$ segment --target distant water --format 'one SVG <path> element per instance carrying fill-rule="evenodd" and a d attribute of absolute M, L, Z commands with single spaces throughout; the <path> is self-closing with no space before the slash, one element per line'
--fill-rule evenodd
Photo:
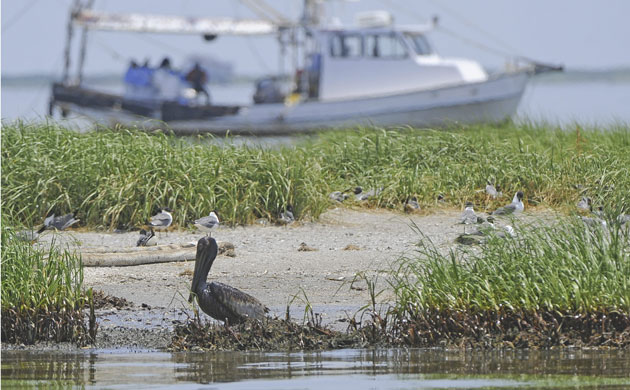
<path fill-rule="evenodd" d="M 567 125 L 578 122 L 582 125 L 607 125 L 619 122 L 630 123 L 630 77 L 608 79 L 604 77 L 576 77 L 555 75 L 534 78 L 529 84 L 522 99 L 515 120 L 547 121 L 554 124 Z M 42 82 L 36 83 L 2 82 L 1 118 L 10 121 L 17 119 L 34 120 L 46 118 L 51 85 Z M 211 85 L 210 90 L 213 101 L 228 104 L 250 104 L 254 90 L 253 83 L 237 83 L 224 85 Z M 121 84 L 100 84 L 91 85 L 97 89 L 115 92 L 123 90 Z"/>

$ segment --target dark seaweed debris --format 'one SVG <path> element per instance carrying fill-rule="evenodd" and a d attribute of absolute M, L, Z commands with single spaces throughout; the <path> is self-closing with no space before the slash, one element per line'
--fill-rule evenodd
<path fill-rule="evenodd" d="M 520 348 L 543 349 L 569 347 L 584 348 L 607 348 L 630 349 L 630 314 L 615 312 L 581 313 L 541 311 L 537 312 L 508 310 L 476 312 L 460 310 L 433 310 L 417 311 L 414 315 L 401 320 L 394 320 L 392 326 L 387 331 L 390 343 L 418 347 L 430 347 L 441 346 L 484 349 L 489 348 Z"/>
<path fill-rule="evenodd" d="M 202 324 L 199 319 L 192 319 L 177 327 L 169 349 L 177 351 L 194 350 L 282 351 L 291 350 L 316 350 L 375 347 L 439 347 L 469 349 L 501 349 L 603 348 L 612 349 L 630 349 L 630 315 L 618 312 L 582 314 L 578 313 L 497 311 L 471 312 L 460 310 L 428 310 L 404 317 L 391 312 L 384 315 L 370 311 L 365 313 L 368 319 L 364 322 L 351 318 L 347 332 L 334 331 L 310 322 L 304 325 L 285 320 L 269 319 L 262 321 L 249 321 L 243 324 L 232 326 L 206 323 Z"/>
<path fill-rule="evenodd" d="M 104 309 L 111 308 L 122 309 L 132 307 L 133 303 L 128 301 L 124 298 L 107 295 L 107 294 L 100 290 L 93 291 L 93 300 L 95 309 Z"/>
<path fill-rule="evenodd" d="M 55 309 L 47 310 L 37 310 L 24 308 L 19 312 L 14 308 L 2 310 L 1 336 L 2 342 L 17 344 L 33 344 L 40 341 L 67 342 L 73 342 L 79 345 L 85 345 L 92 341 L 92 335 L 95 335 L 95 330 L 88 329 L 86 325 L 84 314 L 82 310 Z"/>
<path fill-rule="evenodd" d="M 307 323 L 304 326 L 288 320 L 273 319 L 269 318 L 262 321 L 251 320 L 241 324 L 230 326 L 213 323 L 203 323 L 198 319 L 190 319 L 186 323 L 175 328 L 175 334 L 169 347 L 170 350 L 181 351 L 185 350 L 238 351 L 276 351 L 299 350 L 321 350 L 345 348 L 360 348 L 368 346 L 358 334 L 343 333 L 331 330 L 318 324 Z"/>

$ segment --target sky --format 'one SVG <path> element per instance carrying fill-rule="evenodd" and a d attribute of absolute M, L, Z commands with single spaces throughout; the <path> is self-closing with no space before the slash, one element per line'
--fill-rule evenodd
<path fill-rule="evenodd" d="M 433 32 L 429 37 L 442 56 L 474 58 L 487 67 L 499 68 L 505 63 L 505 57 L 480 49 L 477 42 L 513 55 L 524 56 L 544 62 L 564 64 L 568 69 L 604 69 L 630 66 L 630 24 L 626 21 L 630 12 L 630 1 L 622 0 L 519 0 L 372 0 L 352 1 L 330 0 L 327 6 L 328 14 L 337 16 L 343 24 L 353 25 L 356 12 L 389 9 L 397 24 L 411 24 L 428 21 L 434 15 L 439 15 L 440 25 L 466 40 L 461 40 L 439 31 Z M 187 56 L 201 53 L 234 63 L 236 74 L 253 75 L 272 73 L 278 68 L 278 47 L 272 37 L 221 37 L 210 43 L 191 35 L 178 36 L 105 32 L 90 33 L 85 74 L 122 73 L 130 59 L 149 59 L 155 64 L 166 55 L 170 55 L 176 67 Z M 61 74 L 67 22 L 71 0 L 2 0 L 1 5 L 1 75 Z M 191 16 L 225 16 L 245 18 L 257 17 L 239 0 L 95 0 L 95 9 L 113 12 L 134 12 Z M 265 0 L 288 18 L 296 18 L 301 9 L 302 0 Z"/>

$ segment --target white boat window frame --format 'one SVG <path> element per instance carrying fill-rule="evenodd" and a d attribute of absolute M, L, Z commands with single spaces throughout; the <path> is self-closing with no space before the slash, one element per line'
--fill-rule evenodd
<path fill-rule="evenodd" d="M 353 32 L 335 32 L 328 34 L 330 35 L 328 40 L 329 56 L 336 59 L 358 59 L 364 57 L 365 53 L 364 42 L 363 35 L 359 33 Z M 348 47 L 346 41 L 349 37 L 351 39 L 357 38 L 359 45 L 359 52 L 355 54 L 348 53 Z M 341 53 L 337 53 L 335 50 L 335 41 L 339 42 L 340 44 Z"/>
<path fill-rule="evenodd" d="M 369 32 L 365 32 L 363 35 L 364 57 L 374 60 L 402 60 L 410 58 L 410 49 L 409 45 L 401 35 L 398 31 L 373 31 Z M 378 56 L 373 55 L 373 49 L 368 48 L 368 39 L 371 37 L 384 37 L 389 38 L 394 40 L 403 51 L 403 55 L 383 55 L 381 51 Z"/>
<path fill-rule="evenodd" d="M 408 43 L 408 46 L 414 51 L 415 55 L 422 56 L 428 56 L 436 54 L 436 53 L 430 42 L 427 38 L 425 34 L 421 33 L 408 32 L 404 32 L 403 35 L 405 39 Z M 428 49 L 428 51 L 421 51 L 417 40 L 419 37 L 422 42 L 425 49 Z"/>

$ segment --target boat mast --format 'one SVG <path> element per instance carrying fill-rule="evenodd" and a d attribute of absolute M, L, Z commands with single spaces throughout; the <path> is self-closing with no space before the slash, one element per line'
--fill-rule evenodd
<path fill-rule="evenodd" d="M 82 31 L 80 48 L 79 61 L 77 73 L 77 81 L 79 85 L 81 85 L 83 76 L 83 70 L 85 59 L 87 43 L 88 29 L 85 27 L 83 27 Z M 91 9 L 95 0 L 88 0 L 87 5 L 86 3 L 85 9 Z"/>
<path fill-rule="evenodd" d="M 80 0 L 74 0 L 73 6 L 71 7 L 70 16 L 68 19 L 66 39 L 66 45 L 64 51 L 64 62 L 63 77 L 62 79 L 64 84 L 68 84 L 69 78 L 69 71 L 71 63 L 71 46 L 73 34 L 73 22 L 74 16 L 80 11 L 81 7 Z"/>

